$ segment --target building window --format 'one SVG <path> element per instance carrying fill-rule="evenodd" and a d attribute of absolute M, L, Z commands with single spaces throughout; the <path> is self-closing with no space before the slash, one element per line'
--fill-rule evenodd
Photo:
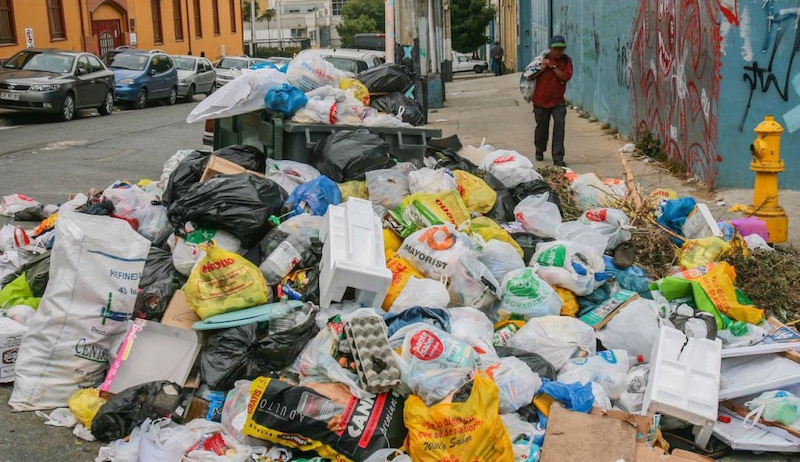
<path fill-rule="evenodd" d="M 212 7 L 214 34 L 216 36 L 220 35 L 220 28 L 219 9 L 218 0 L 212 0 Z"/>
<path fill-rule="evenodd" d="M 160 7 L 160 0 L 151 0 L 151 6 L 153 23 L 154 43 L 157 44 L 163 44 L 163 37 L 161 20 Z"/>
<path fill-rule="evenodd" d="M 340 16 L 342 7 L 347 3 L 347 0 L 332 0 L 332 14 L 335 16 Z"/>
<path fill-rule="evenodd" d="M 66 38 L 65 33 L 64 20 L 62 2 L 61 0 L 47 0 L 48 13 L 49 27 L 51 40 L 61 40 Z"/>
<path fill-rule="evenodd" d="M 230 0 L 230 12 L 231 28 L 231 32 L 236 34 L 237 30 L 237 25 L 236 8 L 235 1 L 237 0 Z"/>
<path fill-rule="evenodd" d="M 194 16 L 195 28 L 196 38 L 202 38 L 202 22 L 200 4 L 200 0 L 194 0 Z"/>
<path fill-rule="evenodd" d="M 15 44 L 16 42 L 14 19 L 12 3 L 12 0 L 0 0 L 0 44 Z"/>
<path fill-rule="evenodd" d="M 181 0 L 173 0 L 173 13 L 174 19 L 175 37 L 176 41 L 183 41 L 184 37 L 183 32 L 182 13 L 181 6 Z"/>

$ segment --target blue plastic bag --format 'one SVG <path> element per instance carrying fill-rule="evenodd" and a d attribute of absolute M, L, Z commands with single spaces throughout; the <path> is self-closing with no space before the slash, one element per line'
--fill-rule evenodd
<path fill-rule="evenodd" d="M 662 213 L 657 220 L 659 224 L 679 235 L 683 235 L 682 227 L 686 219 L 696 204 L 695 198 L 690 197 L 686 197 L 668 201 L 664 204 Z M 672 241 L 681 246 L 682 241 L 673 237 Z"/>
<path fill-rule="evenodd" d="M 578 412 L 587 413 L 591 411 L 594 400 L 591 383 L 582 384 L 578 382 L 568 384 L 556 381 L 551 381 L 545 378 L 542 385 L 536 394 L 545 393 L 563 404 L 566 409 Z"/>
<path fill-rule="evenodd" d="M 329 205 L 338 205 L 341 201 L 341 193 L 337 183 L 326 176 L 322 175 L 312 180 L 296 187 L 284 204 L 284 207 L 289 210 L 288 216 L 298 215 L 306 212 L 312 215 L 321 216 L 325 214 Z"/>
<path fill-rule="evenodd" d="M 280 87 L 276 87 L 269 90 L 265 96 L 265 100 L 266 108 L 272 111 L 278 112 L 290 118 L 296 111 L 305 106 L 308 101 L 307 97 L 303 91 L 295 87 L 288 84 L 284 84 Z"/>

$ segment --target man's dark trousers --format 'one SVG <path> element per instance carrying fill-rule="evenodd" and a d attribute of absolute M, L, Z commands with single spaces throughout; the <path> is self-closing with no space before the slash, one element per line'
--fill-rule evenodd
<path fill-rule="evenodd" d="M 550 119 L 552 117 L 554 123 L 552 149 L 551 153 L 553 162 L 563 161 L 564 157 L 564 139 L 565 135 L 564 131 L 566 114 L 566 103 L 561 103 L 552 108 L 546 108 L 534 106 L 534 114 L 536 124 L 534 138 L 535 148 L 537 153 L 544 153 L 547 149 L 549 135 Z"/>

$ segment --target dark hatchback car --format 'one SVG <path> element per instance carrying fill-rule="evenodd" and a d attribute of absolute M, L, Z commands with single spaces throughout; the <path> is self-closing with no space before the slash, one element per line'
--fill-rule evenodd
<path fill-rule="evenodd" d="M 115 82 L 114 74 L 104 66 L 100 59 L 91 53 L 49 49 L 32 49 L 22 50 L 7 60 L 0 67 L 0 108 L 31 112 L 38 112 L 56 114 L 61 120 L 68 121 L 74 118 L 77 109 L 96 108 L 101 115 L 108 115 L 113 111 Z"/>

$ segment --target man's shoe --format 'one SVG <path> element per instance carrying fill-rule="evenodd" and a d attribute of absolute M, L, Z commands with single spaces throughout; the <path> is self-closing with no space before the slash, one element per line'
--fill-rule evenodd
<path fill-rule="evenodd" d="M 544 160 L 544 156 L 542 152 L 536 152 L 535 155 L 535 160 L 538 161 L 542 161 Z"/>
<path fill-rule="evenodd" d="M 554 166 L 565 167 L 567 166 L 565 162 L 562 160 L 558 160 L 553 162 Z"/>

